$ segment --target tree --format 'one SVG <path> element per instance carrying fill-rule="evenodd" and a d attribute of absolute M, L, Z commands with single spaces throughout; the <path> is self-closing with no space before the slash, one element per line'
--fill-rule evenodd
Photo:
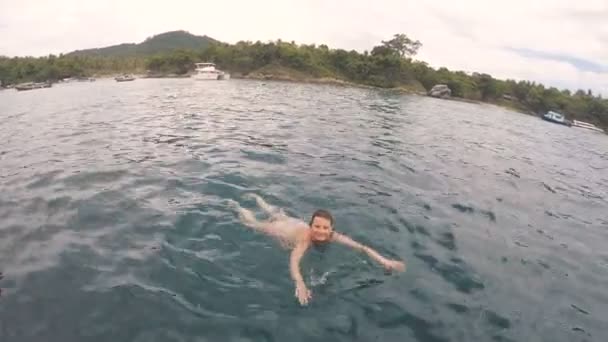
<path fill-rule="evenodd" d="M 482 100 L 489 100 L 498 98 L 500 95 L 498 85 L 496 80 L 491 77 L 491 75 L 485 74 L 475 74 L 473 75 L 476 79 L 476 83 L 481 95 Z"/>
<path fill-rule="evenodd" d="M 384 45 L 379 45 L 381 46 L 376 46 L 372 49 L 371 54 L 373 56 L 400 56 L 399 52 L 391 48 Z"/>
<path fill-rule="evenodd" d="M 391 40 L 386 41 L 382 41 L 383 46 L 387 48 L 397 52 L 401 58 L 414 56 L 422 45 L 420 41 L 416 40 L 414 41 L 404 34 L 395 34 Z"/>

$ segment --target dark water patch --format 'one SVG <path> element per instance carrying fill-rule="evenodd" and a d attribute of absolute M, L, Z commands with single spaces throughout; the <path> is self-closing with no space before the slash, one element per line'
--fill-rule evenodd
<path fill-rule="evenodd" d="M 13 224 L 6 224 L 2 226 L 2 229 L 0 229 L 0 239 L 7 239 L 7 241 L 10 237 L 19 235 L 22 231 L 26 231 L 27 227 L 22 224 L 17 223 Z"/>
<path fill-rule="evenodd" d="M 573 304 L 571 304 L 571 307 L 575 309 L 577 311 L 583 314 L 587 315 L 591 314 L 588 311 L 584 310 L 577 306 Z"/>
<path fill-rule="evenodd" d="M 283 151 L 288 145 L 284 143 L 270 142 L 262 138 L 255 137 L 249 135 L 245 141 L 246 145 L 252 146 L 256 146 L 274 149 L 278 152 L 279 151 Z"/>
<path fill-rule="evenodd" d="M 559 215 L 555 214 L 548 210 L 545 210 L 545 214 L 550 217 L 559 218 Z"/>
<path fill-rule="evenodd" d="M 324 177 L 336 176 L 339 174 L 335 173 L 320 173 L 319 176 Z"/>
<path fill-rule="evenodd" d="M 60 175 L 63 171 L 59 170 L 55 170 L 42 174 L 37 174 L 31 178 L 33 178 L 37 179 L 25 186 L 29 189 L 34 189 L 44 187 L 46 187 L 52 184 L 56 181 L 56 176 Z"/>
<path fill-rule="evenodd" d="M 546 263 L 540 260 L 537 260 L 537 263 L 541 266 L 546 269 L 550 269 L 550 268 L 549 264 Z"/>
<path fill-rule="evenodd" d="M 386 329 L 397 328 L 403 326 L 410 328 L 417 340 L 431 342 L 446 342 L 450 339 L 439 335 L 434 331 L 438 328 L 437 324 L 433 325 L 429 321 L 409 313 L 396 304 L 391 302 L 381 302 L 364 307 L 364 314 L 372 323 L 381 328 Z"/>
<path fill-rule="evenodd" d="M 450 232 L 445 232 L 441 234 L 440 234 L 439 238 L 435 239 L 436 242 L 440 245 L 450 250 L 456 250 L 456 246 L 454 234 Z"/>
<path fill-rule="evenodd" d="M 466 265 L 462 264 L 449 264 L 441 262 L 438 259 L 431 255 L 419 253 L 414 253 L 415 256 L 427 264 L 433 271 L 437 273 L 446 281 L 454 286 L 459 291 L 467 294 L 476 291 L 484 289 L 486 287 L 478 280 L 474 279 L 473 275 Z"/>
<path fill-rule="evenodd" d="M 365 160 L 363 163 L 368 166 L 375 167 L 373 168 L 384 169 L 381 166 L 379 161 L 375 160 Z"/>
<path fill-rule="evenodd" d="M 245 150 L 241 150 L 245 158 L 251 160 L 258 161 L 270 164 L 286 164 L 286 159 L 285 157 L 275 153 L 267 153 L 255 151 Z"/>
<path fill-rule="evenodd" d="M 452 204 L 452 207 L 464 213 L 472 213 L 475 211 L 473 207 L 457 203 L 458 204 Z"/>
<path fill-rule="evenodd" d="M 167 134 L 160 134 L 155 137 L 151 137 L 145 138 L 142 140 L 145 142 L 152 142 L 158 144 L 175 144 L 175 143 L 194 138 L 193 136 L 186 136 Z"/>
<path fill-rule="evenodd" d="M 492 222 L 496 222 L 496 217 L 494 213 L 494 212 L 487 210 L 489 211 L 483 210 L 481 210 L 481 213 L 488 217 Z"/>
<path fill-rule="evenodd" d="M 546 183 L 542 182 L 542 184 L 546 190 L 547 190 L 553 193 L 556 193 L 556 191 L 548 185 Z"/>
<path fill-rule="evenodd" d="M 355 292 L 362 290 L 367 289 L 373 288 L 380 285 L 384 283 L 384 281 L 379 279 L 369 278 L 371 279 L 366 279 L 356 280 L 354 284 L 346 288 L 341 291 L 342 293 Z"/>
<path fill-rule="evenodd" d="M 451 257 L 450 260 L 452 262 L 456 264 L 465 264 L 464 260 L 460 259 L 462 258 L 455 257 Z"/>
<path fill-rule="evenodd" d="M 449 303 L 445 305 L 447 307 L 453 311 L 460 314 L 467 313 L 471 310 L 466 306 L 461 304 L 453 303 Z"/>
<path fill-rule="evenodd" d="M 537 229 L 537 231 L 540 235 L 545 237 L 550 240 L 554 240 L 554 237 L 548 234 L 543 230 L 541 229 Z"/>
<path fill-rule="evenodd" d="M 367 106 L 370 110 L 389 114 L 395 114 L 401 108 L 397 105 L 379 104 L 371 104 Z M 385 127 L 389 129 L 392 127 Z"/>
<path fill-rule="evenodd" d="M 418 288 L 417 288 L 409 291 L 412 296 L 417 299 L 423 302 L 430 302 L 430 298 L 428 294 L 425 293 L 422 289 Z"/>
<path fill-rule="evenodd" d="M 356 339 L 359 335 L 359 325 L 355 316 L 351 315 L 341 315 L 336 317 L 329 322 L 330 326 L 325 327 L 325 330 L 331 334 L 345 337 L 351 340 Z"/>
<path fill-rule="evenodd" d="M 517 178 L 521 178 L 520 174 L 514 169 L 513 168 L 510 168 L 504 172 L 506 173 L 513 176 Z"/>
<path fill-rule="evenodd" d="M 104 191 L 95 195 L 88 199 L 81 200 L 72 207 L 76 210 L 75 214 L 69 219 L 68 224 L 73 227 L 79 227 L 79 229 L 98 229 L 117 224 L 125 220 L 130 213 L 126 210 L 134 210 L 138 205 L 132 200 L 125 199 L 121 193 L 116 191 Z"/>
<path fill-rule="evenodd" d="M 418 233 L 426 236 L 430 236 L 431 235 L 428 231 L 424 226 L 418 224 L 414 226 L 414 231 Z"/>
<path fill-rule="evenodd" d="M 273 333 L 267 329 L 260 327 L 245 327 L 240 330 L 240 337 L 245 341 L 253 341 L 274 342 L 275 340 Z"/>
<path fill-rule="evenodd" d="M 207 194 L 213 194 L 219 191 L 223 193 L 226 198 L 230 198 L 237 199 L 244 191 L 249 191 L 251 186 L 255 184 L 259 185 L 253 177 L 247 177 L 243 174 L 232 172 L 234 173 L 227 173 L 222 176 L 215 175 L 206 177 L 204 182 L 194 185 L 193 189 L 200 191 Z"/>
<path fill-rule="evenodd" d="M 117 182 L 121 179 L 130 173 L 126 170 L 115 170 L 111 171 L 79 171 L 72 175 L 63 178 L 62 180 L 65 185 L 69 186 L 73 186 L 84 189 L 89 187 L 93 184 L 105 184 Z"/>
<path fill-rule="evenodd" d="M 357 188 L 365 190 L 360 193 L 360 194 L 364 196 L 370 196 L 368 197 L 378 196 L 386 197 L 390 197 L 394 196 L 387 192 L 380 190 L 379 190 L 377 186 L 372 186 L 365 184 L 359 184 Z"/>
<path fill-rule="evenodd" d="M 416 253 L 414 255 L 425 263 L 432 268 L 436 268 L 435 267 L 439 262 L 439 260 L 433 256 L 432 255 Z"/>
<path fill-rule="evenodd" d="M 46 210 L 49 216 L 63 213 L 62 211 L 68 209 L 72 207 L 72 198 L 69 196 L 63 196 L 47 199 Z"/>
<path fill-rule="evenodd" d="M 583 328 L 577 327 L 573 327 L 571 330 L 578 333 L 581 333 L 589 337 L 593 336 L 592 335 L 584 330 Z"/>
<path fill-rule="evenodd" d="M 387 229 L 393 232 L 400 232 L 400 228 L 391 222 L 386 222 L 384 225 Z"/>
<path fill-rule="evenodd" d="M 136 163 L 142 163 L 147 161 L 156 159 L 156 156 L 148 155 L 150 156 L 145 156 L 140 158 L 134 159 L 126 157 L 128 158 L 126 158 L 129 162 Z M 115 156 L 116 158 L 116 155 Z"/>
<path fill-rule="evenodd" d="M 485 310 L 484 315 L 488 323 L 501 329 L 508 329 L 512 326 L 511 325 L 510 321 L 506 318 L 494 312 L 489 310 Z"/>
<path fill-rule="evenodd" d="M 425 250 L 426 248 L 426 246 L 422 244 L 417 241 L 412 241 L 410 244 L 412 248 L 412 249 L 417 250 Z"/>
<path fill-rule="evenodd" d="M 409 233 L 414 234 L 416 233 L 416 226 L 415 224 L 408 221 L 402 217 L 401 216 L 397 216 L 397 219 L 400 224 L 407 229 Z"/>

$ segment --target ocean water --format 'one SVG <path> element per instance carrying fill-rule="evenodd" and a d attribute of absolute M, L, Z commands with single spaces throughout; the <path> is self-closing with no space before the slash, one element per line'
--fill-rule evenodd
<path fill-rule="evenodd" d="M 0 317 L 0 342 L 55 341 L 429 341 L 607 341 L 608 332 L 608 136 L 549 123 L 489 105 L 477 105 L 374 90 L 302 84 L 232 80 L 225 82 L 142 79 L 122 84 L 109 80 L 68 84 L 28 92 L 0 91 Z M 387 256 L 407 262 L 407 272 L 389 274 L 365 256 L 339 246 L 310 251 L 301 267 L 314 296 L 307 308 L 297 304 L 288 270 L 288 253 L 274 240 L 245 228 L 227 203 L 233 199 L 265 218 L 246 193 L 256 193 L 293 216 L 306 220 L 317 207 L 330 210 L 337 220 L 335 228 Z"/>

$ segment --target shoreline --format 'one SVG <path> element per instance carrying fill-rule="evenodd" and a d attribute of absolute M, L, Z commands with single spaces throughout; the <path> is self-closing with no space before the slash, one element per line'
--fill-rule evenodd
<path fill-rule="evenodd" d="M 255 74 L 254 73 L 246 75 L 236 73 L 231 75 L 231 79 L 237 79 L 280 82 L 295 83 L 307 84 L 330 85 L 367 89 L 382 89 L 382 88 L 351 82 L 336 78 L 328 77 L 313 78 L 309 77 L 303 78 L 284 75 Z"/>
<path fill-rule="evenodd" d="M 405 86 L 401 86 L 393 88 L 385 88 L 357 83 L 336 78 L 324 77 L 315 78 L 311 77 L 297 77 L 286 75 L 258 74 L 255 73 L 246 75 L 236 73 L 230 78 L 237 79 L 280 82 L 325 85 L 331 85 L 343 87 L 350 87 L 363 89 L 393 91 L 397 92 L 401 94 L 414 95 L 424 97 L 435 98 L 420 90 Z M 521 114 L 539 117 L 539 115 L 528 110 L 521 109 L 507 104 L 462 98 L 458 97 L 443 98 L 445 99 L 437 98 L 435 99 L 450 101 L 481 105 L 491 105 Z"/>

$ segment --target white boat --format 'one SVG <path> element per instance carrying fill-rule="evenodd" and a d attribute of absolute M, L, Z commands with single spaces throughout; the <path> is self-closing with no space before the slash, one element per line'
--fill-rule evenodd
<path fill-rule="evenodd" d="M 118 82 L 126 82 L 135 80 L 135 77 L 129 74 L 125 74 L 115 77 L 115 80 Z"/>
<path fill-rule="evenodd" d="M 595 131 L 604 133 L 606 132 L 602 129 L 590 123 L 585 122 L 576 120 L 573 120 L 573 124 L 571 124 L 575 127 L 578 127 Z"/>
<path fill-rule="evenodd" d="M 216 65 L 213 63 L 195 63 L 196 68 L 195 69 L 195 73 L 192 77 L 197 80 L 226 80 L 230 78 L 230 74 L 227 73 L 216 68 Z"/>
<path fill-rule="evenodd" d="M 16 91 L 34 90 L 32 89 L 50 88 L 52 85 L 52 83 L 47 81 L 48 82 L 36 82 L 38 83 L 32 82 L 22 83 L 15 86 Z"/>
<path fill-rule="evenodd" d="M 560 113 L 553 111 L 549 111 L 541 117 L 543 118 L 541 119 L 551 122 L 568 126 L 572 126 L 572 122 L 566 119 L 564 115 Z"/>

